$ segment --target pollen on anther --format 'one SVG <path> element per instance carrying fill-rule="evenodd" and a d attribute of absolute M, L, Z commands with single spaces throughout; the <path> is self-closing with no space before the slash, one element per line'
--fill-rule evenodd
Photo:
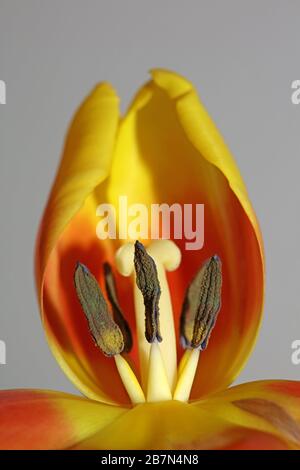
<path fill-rule="evenodd" d="M 180 325 L 182 342 L 185 348 L 199 348 L 202 350 L 206 348 L 212 331 L 215 325 L 221 304 L 222 273 L 221 260 L 217 255 L 213 255 L 210 259 L 206 261 L 196 275 L 187 289 L 183 305 Z"/>
<path fill-rule="evenodd" d="M 87 267 L 80 263 L 77 263 L 74 278 L 76 292 L 89 326 L 90 332 L 96 344 L 106 356 L 113 356 L 121 353 L 124 348 L 124 342 L 122 333 L 119 327 L 113 319 L 110 313 L 106 302 L 97 281 L 88 269 Z"/>

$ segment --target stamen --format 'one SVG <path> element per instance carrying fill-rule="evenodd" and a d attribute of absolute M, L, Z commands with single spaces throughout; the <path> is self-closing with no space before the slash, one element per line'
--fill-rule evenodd
<path fill-rule="evenodd" d="M 221 287 L 222 281 L 221 262 L 218 256 L 214 256 L 204 263 L 204 264 L 191 283 L 187 290 L 183 306 L 181 318 L 181 334 L 184 347 L 199 348 L 203 351 L 207 346 L 211 332 L 215 324 L 218 313 L 220 309 L 221 301 Z"/>
<path fill-rule="evenodd" d="M 114 356 L 115 362 L 119 373 L 123 383 L 130 398 L 132 403 L 136 404 L 145 402 L 145 396 L 143 391 L 136 376 L 126 360 L 119 353 L 118 355 Z"/>
<path fill-rule="evenodd" d="M 182 373 L 179 373 L 178 380 L 174 393 L 174 400 L 188 402 L 194 379 L 198 365 L 200 354 L 200 349 L 188 349 L 184 354 L 181 360 L 179 367 Z"/>
<path fill-rule="evenodd" d="M 107 261 L 102 268 L 104 268 L 105 284 L 106 288 L 107 296 L 110 302 L 112 308 L 114 320 L 119 327 L 123 335 L 124 343 L 124 348 L 123 352 L 127 353 L 131 351 L 133 343 L 131 332 L 128 324 L 123 313 L 119 304 L 118 299 L 116 288 L 115 281 L 112 270 L 110 265 Z"/>
<path fill-rule="evenodd" d="M 124 342 L 122 333 L 119 327 L 112 318 L 109 312 L 108 307 L 98 284 L 95 278 L 83 264 L 78 263 L 76 268 L 74 277 L 76 292 L 88 322 L 91 334 L 96 344 L 107 357 L 113 356 L 122 352 L 124 348 Z"/>
<path fill-rule="evenodd" d="M 83 264 L 78 263 L 75 272 L 74 280 L 77 294 L 88 322 L 91 334 L 94 339 L 96 344 L 106 356 L 114 356 L 115 362 L 123 384 L 133 404 L 145 402 L 145 398 L 144 393 L 133 371 L 127 362 L 120 354 L 124 349 L 124 341 L 122 332 L 119 326 L 114 321 L 110 314 L 108 307 L 100 288 L 95 278 Z M 127 324 L 131 339 L 131 334 L 127 323 L 123 316 L 118 304 L 114 282 L 110 268 L 105 266 L 106 278 L 106 287 L 112 304 L 114 309 L 118 309 L 118 319 L 122 318 L 121 325 Z"/>
<path fill-rule="evenodd" d="M 182 342 L 185 347 L 190 348 L 184 353 L 179 366 L 179 376 L 174 395 L 174 400 L 188 401 L 196 372 L 200 355 L 200 351 L 206 349 L 212 331 L 215 325 L 221 302 L 221 289 L 222 281 L 221 262 L 218 256 L 212 256 L 202 267 L 188 288 L 183 306 L 181 320 L 181 328 Z"/>
<path fill-rule="evenodd" d="M 152 343 L 155 341 L 161 342 L 162 340 L 159 329 L 159 301 L 161 293 L 160 285 L 158 279 L 156 266 L 154 260 L 148 254 L 143 245 L 137 240 L 135 244 L 134 262 L 136 273 L 136 283 L 143 296 L 145 308 L 145 335 L 148 342 Z"/>

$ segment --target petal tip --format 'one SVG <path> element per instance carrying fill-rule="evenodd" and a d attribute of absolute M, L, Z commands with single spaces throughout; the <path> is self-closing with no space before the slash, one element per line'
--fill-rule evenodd
<path fill-rule="evenodd" d="M 151 77 L 156 85 L 166 91 L 170 98 L 175 99 L 189 92 L 194 89 L 193 84 L 183 76 L 173 71 L 166 69 L 160 68 L 156 68 L 150 70 Z"/>
<path fill-rule="evenodd" d="M 107 81 L 103 81 L 96 84 L 93 89 L 91 93 L 91 94 L 98 95 L 105 97 L 114 98 L 119 101 L 119 97 L 116 90 L 112 85 L 111 83 Z"/>

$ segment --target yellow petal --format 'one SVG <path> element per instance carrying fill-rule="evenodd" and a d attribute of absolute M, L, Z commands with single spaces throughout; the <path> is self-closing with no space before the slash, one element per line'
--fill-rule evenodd
<path fill-rule="evenodd" d="M 107 259 L 111 250 L 110 245 L 97 243 L 95 219 L 96 204 L 91 193 L 109 174 L 119 119 L 119 101 L 114 90 L 109 84 L 104 83 L 97 86 L 83 103 L 77 112 L 69 129 L 61 162 L 42 221 L 36 247 L 36 275 L 42 313 L 42 317 L 50 347 L 60 365 L 76 386 L 87 396 L 107 402 L 122 401 L 128 403 L 129 399 L 121 382 L 113 360 L 106 358 L 95 347 L 91 338 L 76 295 L 73 283 L 73 275 L 77 261 L 82 261 L 98 276 L 101 269 L 101 259 Z"/>
<path fill-rule="evenodd" d="M 119 120 L 119 100 L 113 88 L 107 83 L 102 83 L 96 87 L 79 108 L 71 124 L 66 140 L 63 155 L 41 224 L 36 250 L 36 263 L 38 287 L 41 287 L 45 269 L 48 259 L 60 236 L 67 225 L 83 205 L 86 199 L 91 193 L 107 176 L 109 172 Z"/>
<path fill-rule="evenodd" d="M 222 260 L 223 280 L 222 308 L 208 348 L 202 356 L 198 368 L 192 392 L 194 398 L 222 389 L 234 380 L 251 352 L 261 320 L 264 289 L 264 271 L 261 234 L 242 179 L 231 155 L 224 142 L 200 101 L 191 83 L 174 73 L 162 70 L 152 71 L 153 79 L 140 90 L 121 124 L 107 189 L 110 202 L 117 206 L 120 194 L 128 196 L 128 204 L 143 203 L 150 209 L 152 203 L 205 204 L 205 243 L 202 250 L 186 251 L 185 240 L 174 240 L 182 252 L 182 263 L 178 270 L 168 275 L 175 315 L 178 339 L 178 325 L 185 289 L 203 262 L 212 255 L 218 254 Z M 178 350 L 183 352 L 178 343 Z"/>
<path fill-rule="evenodd" d="M 106 449 L 117 450 L 122 449 L 145 450 L 216 449 L 255 448 L 270 448 L 281 449 L 289 447 L 288 443 L 269 430 L 247 428 L 245 421 L 243 426 L 232 423 L 225 418 L 220 417 L 210 410 L 193 405 L 174 401 L 169 402 L 149 403 L 137 406 L 127 413 L 122 415 L 119 419 L 98 433 L 74 446 L 74 449 Z"/>
<path fill-rule="evenodd" d="M 86 449 L 229 449 L 300 449 L 300 382 L 282 381 L 263 381 L 241 385 L 216 394 L 206 399 L 188 404 L 175 401 L 143 404 L 135 407 L 103 430 L 78 444 L 75 448 Z"/>
<path fill-rule="evenodd" d="M 176 109 L 179 120 L 188 138 L 199 152 L 201 156 L 218 168 L 226 178 L 228 182 L 248 216 L 255 230 L 263 256 L 263 245 L 260 231 L 256 217 L 250 202 L 246 188 L 238 168 L 230 152 L 223 139 L 199 98 L 192 84 L 182 77 L 178 75 L 162 69 L 157 69 L 152 72 L 153 79 L 156 84 L 167 93 L 170 98 L 176 101 Z"/>

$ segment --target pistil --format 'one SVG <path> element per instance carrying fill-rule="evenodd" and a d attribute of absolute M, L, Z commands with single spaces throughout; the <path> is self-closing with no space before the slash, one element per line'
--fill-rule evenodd
<path fill-rule="evenodd" d="M 139 348 L 142 382 L 144 390 L 150 391 L 156 382 L 156 388 L 161 387 L 161 392 L 150 393 L 146 395 L 160 396 L 162 400 L 168 398 L 173 391 L 177 380 L 177 362 L 175 329 L 173 312 L 168 284 L 166 277 L 165 270 L 171 271 L 177 269 L 181 260 L 181 253 L 175 243 L 169 240 L 160 240 L 151 243 L 146 250 L 140 242 L 124 244 L 116 253 L 116 264 L 120 273 L 125 276 L 135 274 L 134 291 L 135 308 L 137 329 L 137 337 Z M 147 323 L 152 321 L 158 310 L 160 310 L 159 321 L 162 340 L 156 347 L 147 334 Z M 153 368 L 149 367 L 152 362 L 152 354 L 160 362 L 156 364 L 157 369 L 165 370 L 165 374 L 156 373 L 161 377 L 157 381 L 152 374 Z M 148 273 L 148 289 L 140 283 L 145 284 L 144 277 L 146 259 L 151 269 Z M 157 304 L 153 312 L 151 310 L 151 299 L 147 298 L 152 290 L 152 301 Z M 154 272 L 160 287 L 153 288 L 153 276 Z M 166 376 L 168 387 L 164 387 L 165 381 L 161 378 Z M 146 301 L 141 291 L 140 286 L 146 295 Z M 141 275 L 138 281 L 137 269 Z M 146 314 L 146 333 L 145 330 L 145 312 Z M 151 379 L 151 385 L 147 384 Z"/>
<path fill-rule="evenodd" d="M 147 393 L 146 397 L 148 402 L 152 402 L 165 401 L 172 400 L 172 394 L 171 389 L 169 384 L 165 366 L 161 352 L 160 345 L 156 340 L 151 344 L 150 351 L 148 369 Z"/>

